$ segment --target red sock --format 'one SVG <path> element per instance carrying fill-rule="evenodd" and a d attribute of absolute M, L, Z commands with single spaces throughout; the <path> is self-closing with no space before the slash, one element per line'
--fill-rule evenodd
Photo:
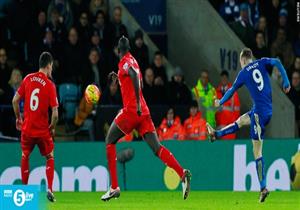
<path fill-rule="evenodd" d="M 52 189 L 54 174 L 54 160 L 55 159 L 51 158 L 47 160 L 46 165 L 46 174 L 48 186 L 48 188 L 52 193 Z"/>
<path fill-rule="evenodd" d="M 107 144 L 106 149 L 107 154 L 108 166 L 111 178 L 111 187 L 112 189 L 116 189 L 118 186 L 117 169 L 117 164 L 116 159 L 117 161 L 116 152 L 116 145 L 114 144 Z"/>
<path fill-rule="evenodd" d="M 157 153 L 158 157 L 169 167 L 175 170 L 180 177 L 182 177 L 184 174 L 184 170 L 180 165 L 176 159 L 170 151 L 166 148 L 162 146 L 161 146 Z"/>
<path fill-rule="evenodd" d="M 21 171 L 22 183 L 26 185 L 28 184 L 29 172 L 29 161 L 28 157 L 22 155 L 21 164 Z"/>

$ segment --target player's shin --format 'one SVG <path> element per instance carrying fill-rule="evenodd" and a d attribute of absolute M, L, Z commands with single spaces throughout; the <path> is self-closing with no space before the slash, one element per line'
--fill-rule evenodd
<path fill-rule="evenodd" d="M 184 174 L 184 170 L 173 155 L 168 149 L 163 146 L 160 146 L 159 151 L 158 149 L 157 155 L 167 166 L 175 170 L 180 177 L 182 178 Z"/>
<path fill-rule="evenodd" d="M 238 129 L 239 131 L 239 127 L 237 123 L 235 122 L 231 124 L 230 124 L 227 126 L 219 130 L 217 130 L 215 131 L 215 135 L 218 139 L 219 138 L 228 134 L 230 134 L 235 133 Z"/>
<path fill-rule="evenodd" d="M 54 159 L 55 158 L 51 157 L 47 159 L 46 164 L 46 175 L 47 179 L 48 189 L 49 190 L 52 192 L 53 192 L 52 190 L 54 175 Z"/>
<path fill-rule="evenodd" d="M 112 189 L 116 189 L 118 186 L 117 169 L 117 162 L 116 149 L 116 145 L 114 144 L 107 144 L 106 147 L 107 158 L 108 162 L 108 166 L 110 174 L 111 180 L 111 187 Z"/>
<path fill-rule="evenodd" d="M 28 156 L 27 156 L 23 154 L 22 153 L 21 166 L 21 171 L 22 183 L 26 185 L 28 184 L 29 172 L 29 160 Z"/>
<path fill-rule="evenodd" d="M 255 160 L 256 164 L 256 169 L 260 185 L 261 190 L 265 189 L 266 187 L 266 180 L 264 168 L 264 161 L 263 157 L 261 157 Z"/>

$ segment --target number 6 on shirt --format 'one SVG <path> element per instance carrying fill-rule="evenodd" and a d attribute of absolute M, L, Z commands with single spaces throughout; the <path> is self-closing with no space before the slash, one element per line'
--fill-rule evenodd
<path fill-rule="evenodd" d="M 38 109 L 39 103 L 39 99 L 37 95 L 40 91 L 40 90 L 41 89 L 37 88 L 33 90 L 31 94 L 30 101 L 30 108 L 32 111 L 36 111 Z"/>

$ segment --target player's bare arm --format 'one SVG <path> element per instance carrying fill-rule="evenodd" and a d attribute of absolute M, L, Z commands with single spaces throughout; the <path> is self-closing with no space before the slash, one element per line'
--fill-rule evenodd
<path fill-rule="evenodd" d="M 21 98 L 19 94 L 17 92 L 13 98 L 12 103 L 13 108 L 16 118 L 16 129 L 20 131 L 22 126 L 23 121 L 20 113 L 20 109 L 19 105 Z"/>
<path fill-rule="evenodd" d="M 140 88 L 140 84 L 137 72 L 131 67 L 130 67 L 128 71 L 134 86 L 135 93 L 136 97 L 137 105 L 137 114 L 140 116 L 142 114 L 140 101 L 140 96 L 139 92 Z"/>
<path fill-rule="evenodd" d="M 53 107 L 52 110 L 51 123 L 49 127 L 51 135 L 54 136 L 55 134 L 55 128 L 58 121 L 58 107 Z"/>

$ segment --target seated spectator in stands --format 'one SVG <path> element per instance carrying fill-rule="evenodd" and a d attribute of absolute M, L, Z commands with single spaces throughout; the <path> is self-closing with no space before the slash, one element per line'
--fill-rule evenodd
<path fill-rule="evenodd" d="M 168 140 L 178 140 L 182 131 L 182 127 L 180 118 L 178 117 L 180 116 L 175 116 L 174 109 L 172 108 L 170 108 L 167 112 L 166 116 L 162 121 L 157 131 L 159 138 L 161 141 Z"/>
<path fill-rule="evenodd" d="M 119 88 L 118 83 L 111 82 L 103 92 L 103 95 L 101 96 L 100 103 L 102 105 L 120 105 L 122 104 L 122 100 Z"/>
<path fill-rule="evenodd" d="M 91 29 L 89 22 L 88 13 L 84 12 L 83 11 L 80 15 L 78 23 L 76 27 L 77 31 L 78 31 L 79 41 L 82 46 L 87 45 L 89 42 L 90 33 Z"/>
<path fill-rule="evenodd" d="M 48 8 L 48 19 L 50 19 L 51 14 L 53 10 L 57 10 L 57 11 L 59 15 L 59 19 L 60 23 L 63 23 L 67 30 L 70 30 L 73 24 L 73 15 L 71 7 L 71 5 L 68 0 L 52 0 L 49 5 Z"/>
<path fill-rule="evenodd" d="M 50 13 L 50 18 L 48 12 L 48 25 L 50 29 L 53 33 L 53 35 L 54 39 L 57 44 L 63 44 L 63 43 L 65 40 L 66 32 L 66 28 L 63 24 L 62 20 L 57 9 L 53 9 Z"/>
<path fill-rule="evenodd" d="M 298 71 L 294 71 L 292 75 L 292 80 L 291 89 L 289 93 L 287 94 L 290 100 L 291 100 L 295 107 L 295 111 L 296 127 L 296 136 L 299 137 L 300 133 L 300 72 Z"/>
<path fill-rule="evenodd" d="M 263 32 L 257 32 L 256 35 L 256 44 L 254 48 L 252 49 L 253 53 L 253 54 L 255 57 L 255 58 L 259 59 L 263 57 L 269 57 L 270 54 L 268 48 L 266 46 Z"/>
<path fill-rule="evenodd" d="M 259 19 L 260 15 L 260 4 L 259 0 L 248 0 L 249 10 L 249 20 L 250 24 L 254 27 L 257 23 Z"/>
<path fill-rule="evenodd" d="M 197 100 L 196 102 L 195 100 L 191 102 L 189 113 L 190 111 L 190 117 L 185 120 L 183 125 L 182 132 L 180 139 L 181 140 L 206 140 L 206 132 L 207 134 L 206 127 L 206 123 L 205 119 L 202 118 L 201 113 L 199 110 Z"/>
<path fill-rule="evenodd" d="M 235 92 L 231 99 L 226 102 L 220 107 L 216 113 L 216 117 L 217 129 L 220 129 L 236 121 L 240 116 L 240 103 L 239 99 L 238 94 L 239 93 Z M 232 85 L 229 81 L 229 73 L 225 70 L 221 72 L 220 77 L 220 83 L 216 90 L 217 95 L 217 99 L 221 99 L 224 95 L 225 93 Z M 230 134 L 223 137 L 221 138 L 224 139 L 236 139 L 236 134 Z"/>
<path fill-rule="evenodd" d="M 82 83 L 83 87 L 87 87 L 90 84 L 94 84 L 96 85 L 103 91 L 106 86 L 107 78 L 107 72 L 104 59 L 101 54 L 96 48 L 92 48 L 89 53 L 89 60 L 88 64 L 84 67 L 84 71 L 82 75 Z"/>
<path fill-rule="evenodd" d="M 90 14 L 94 17 L 96 17 L 98 12 L 101 11 L 105 14 L 107 14 L 108 10 L 106 0 L 91 0 L 89 6 L 89 10 Z"/>
<path fill-rule="evenodd" d="M 167 87 L 167 91 L 168 103 L 171 105 L 188 105 L 191 103 L 192 99 L 192 95 L 190 90 L 187 86 L 184 81 L 184 76 L 182 71 L 180 67 L 176 67 L 173 74 L 171 82 L 168 83 Z"/>
<path fill-rule="evenodd" d="M 293 48 L 296 56 L 300 57 L 300 29 L 298 29 L 296 38 L 293 44 Z"/>
<path fill-rule="evenodd" d="M 225 0 L 225 2 L 221 5 L 220 10 L 220 14 L 227 23 L 236 21 L 239 17 L 239 5 L 237 1 L 235 0 Z"/>
<path fill-rule="evenodd" d="M 23 78 L 22 77 L 22 73 L 20 69 L 16 68 L 14 68 L 11 72 L 10 78 L 8 82 L 8 88 L 5 94 L 5 104 L 11 104 L 12 99 L 14 96 L 21 83 Z"/>
<path fill-rule="evenodd" d="M 288 69 L 292 64 L 294 60 L 294 55 L 292 45 L 289 41 L 287 41 L 285 29 L 279 28 L 277 32 L 277 35 L 275 40 L 272 44 L 271 49 L 271 55 L 272 57 L 276 57 L 277 55 L 281 54 L 283 59 L 282 61 L 285 68 Z"/>
<path fill-rule="evenodd" d="M 215 114 L 216 111 L 214 107 L 214 101 L 216 97 L 216 91 L 214 87 L 209 82 L 209 78 L 208 71 L 204 69 L 201 73 L 201 76 L 196 85 L 192 90 L 193 96 L 195 100 L 199 103 L 199 107 L 204 119 L 206 119 L 207 122 L 214 127 L 216 127 Z"/>
<path fill-rule="evenodd" d="M 158 51 L 156 52 L 155 53 L 153 63 L 151 66 L 152 70 L 153 69 L 155 77 L 155 80 L 159 80 L 160 83 L 162 83 L 162 85 L 166 85 L 168 81 L 166 71 L 166 69 L 164 65 L 163 55 L 162 52 Z"/>
<path fill-rule="evenodd" d="M 287 72 L 290 79 L 291 77 L 293 72 L 296 71 L 300 72 L 300 56 L 296 56 L 298 57 L 295 57 L 294 63 L 291 68 L 287 70 Z"/>
<path fill-rule="evenodd" d="M 155 85 L 154 78 L 154 73 L 152 69 L 150 67 L 146 69 L 144 76 L 143 89 L 142 88 L 144 98 L 145 98 L 147 104 L 152 105 L 163 104 L 165 101 L 165 91 L 164 87 L 159 85 Z"/>
<path fill-rule="evenodd" d="M 149 65 L 149 54 L 148 47 L 144 42 L 143 37 L 143 33 L 141 30 L 137 30 L 135 33 L 134 39 L 133 42 L 134 42 L 132 47 L 131 50 L 132 55 L 134 56 L 138 63 L 140 68 L 141 68 L 142 74 L 144 74 L 145 70 Z"/>
<path fill-rule="evenodd" d="M 1 48 L 0 51 L 0 104 L 4 104 L 5 102 L 5 94 L 8 88 L 9 88 L 8 83 L 11 74 L 11 70 L 7 63 L 7 57 L 6 50 L 3 48 Z"/>
<path fill-rule="evenodd" d="M 81 76 L 84 72 L 83 65 L 84 67 L 85 58 L 86 56 L 83 49 L 80 45 L 78 41 L 78 34 L 75 28 L 74 27 L 70 29 L 68 37 L 68 42 L 64 45 L 62 64 L 63 82 L 69 82 L 77 84 L 79 84 Z"/>
<path fill-rule="evenodd" d="M 231 24 L 231 27 L 232 29 L 246 46 L 251 48 L 254 44 L 253 39 L 254 41 L 254 36 L 255 36 L 253 28 L 250 23 L 249 20 L 249 16 L 248 12 L 249 8 L 247 4 L 246 3 L 242 3 L 240 7 L 240 16 L 238 19 L 238 20 Z"/>
<path fill-rule="evenodd" d="M 94 29 L 91 34 L 90 39 L 90 44 L 89 48 L 91 49 L 92 48 L 96 48 L 103 56 L 104 57 L 106 58 L 106 54 L 104 46 L 104 43 L 100 40 L 99 31 Z"/>
<path fill-rule="evenodd" d="M 292 40 L 292 34 L 290 30 L 290 28 L 288 24 L 288 13 L 286 9 L 281 9 L 279 13 L 277 27 L 273 29 L 273 37 L 276 37 L 276 35 L 278 28 L 280 28 L 284 29 L 287 37 L 287 40 Z"/>
<path fill-rule="evenodd" d="M 262 32 L 263 33 L 266 47 L 270 46 L 269 45 L 270 35 L 270 33 L 268 29 L 267 20 L 265 16 L 261 16 L 258 21 L 256 28 L 257 33 L 258 32 Z"/>
<path fill-rule="evenodd" d="M 114 39 L 114 43 L 116 41 L 122 36 L 128 37 L 128 34 L 126 26 L 122 23 L 122 8 L 120 6 L 116 6 L 113 11 L 112 26 L 112 30 L 113 34 L 112 35 Z"/>

